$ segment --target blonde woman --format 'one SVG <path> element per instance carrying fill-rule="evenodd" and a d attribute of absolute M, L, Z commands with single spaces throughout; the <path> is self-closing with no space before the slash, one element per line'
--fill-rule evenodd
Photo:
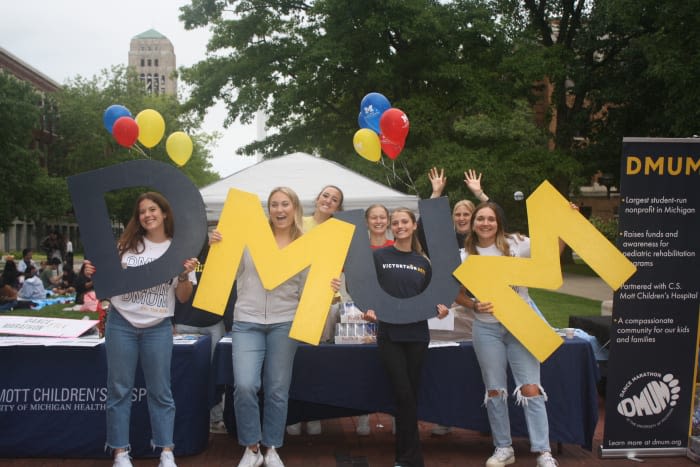
<path fill-rule="evenodd" d="M 300 272 L 272 290 L 266 290 L 263 286 L 250 253 L 245 249 L 237 275 L 237 295 L 232 332 L 232 350 L 234 381 L 234 406 L 239 444 L 246 447 L 238 467 L 260 467 L 263 463 L 268 467 L 284 467 L 277 451 L 283 444 L 288 403 L 288 398 L 297 343 L 288 336 L 299 302 L 307 275 L 307 270 Z M 302 208 L 296 193 L 288 187 L 277 187 L 272 190 L 268 198 L 269 223 L 278 248 L 284 248 L 302 235 Z M 224 240 L 219 232 L 214 230 L 211 237 L 212 243 Z M 265 396 L 262 412 L 259 403 L 259 394 L 261 387 Z M 339 280 L 334 279 L 330 285 L 335 291 L 339 286 Z M 264 458 L 261 451 L 261 445 L 267 448 Z"/>

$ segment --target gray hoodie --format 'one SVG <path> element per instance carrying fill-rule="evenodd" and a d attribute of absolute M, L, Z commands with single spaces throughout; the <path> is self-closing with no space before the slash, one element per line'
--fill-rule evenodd
<path fill-rule="evenodd" d="M 272 290 L 265 290 L 262 284 L 247 247 L 243 252 L 242 259 L 237 274 L 237 298 L 234 310 L 234 321 L 264 324 L 272 324 L 293 321 L 308 273 L 308 268 L 295 275 Z"/>
<path fill-rule="evenodd" d="M 25 279 L 18 293 L 18 297 L 21 299 L 30 300 L 47 299 L 47 293 L 40 278 L 35 275 L 29 278 Z"/>

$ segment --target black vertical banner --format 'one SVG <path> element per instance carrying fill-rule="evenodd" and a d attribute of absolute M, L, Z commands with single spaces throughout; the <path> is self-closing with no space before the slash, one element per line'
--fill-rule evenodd
<path fill-rule="evenodd" d="M 700 139 L 683 139 L 624 138 L 623 143 L 619 219 L 618 247 L 639 269 L 614 295 L 604 437 L 601 457 L 629 457 L 685 455 L 689 433 L 697 348 L 700 272 L 698 257 L 700 242 Z"/>

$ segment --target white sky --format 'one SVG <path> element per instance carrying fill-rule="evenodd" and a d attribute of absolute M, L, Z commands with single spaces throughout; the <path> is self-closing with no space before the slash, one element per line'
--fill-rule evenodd
<path fill-rule="evenodd" d="M 173 43 L 177 67 L 192 65 L 204 58 L 209 33 L 205 28 L 187 32 L 179 19 L 179 7 L 190 2 L 183 0 L 120 0 L 113 2 L 94 0 L 3 0 L 0 10 L 0 46 L 41 72 L 61 84 L 78 75 L 89 78 L 114 65 L 127 65 L 130 40 L 135 36 L 152 28 L 164 35 Z M 203 130 L 210 133 L 217 130 L 222 136 L 216 147 L 212 148 L 212 163 L 214 170 L 224 177 L 254 163 L 254 157 L 235 156 L 235 150 L 255 139 L 255 125 L 245 126 L 237 124 L 225 129 L 223 125 L 225 110 L 221 104 L 210 109 L 204 122 Z"/>

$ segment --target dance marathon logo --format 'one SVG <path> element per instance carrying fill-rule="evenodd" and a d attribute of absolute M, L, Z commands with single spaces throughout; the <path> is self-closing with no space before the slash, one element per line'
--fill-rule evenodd
<path fill-rule="evenodd" d="M 679 398 L 680 388 L 678 380 L 670 373 L 663 375 L 657 372 L 645 372 L 636 375 L 626 383 L 619 394 L 620 400 L 617 406 L 617 411 L 632 425 L 638 428 L 654 428 L 666 421 L 673 412 Z"/>

